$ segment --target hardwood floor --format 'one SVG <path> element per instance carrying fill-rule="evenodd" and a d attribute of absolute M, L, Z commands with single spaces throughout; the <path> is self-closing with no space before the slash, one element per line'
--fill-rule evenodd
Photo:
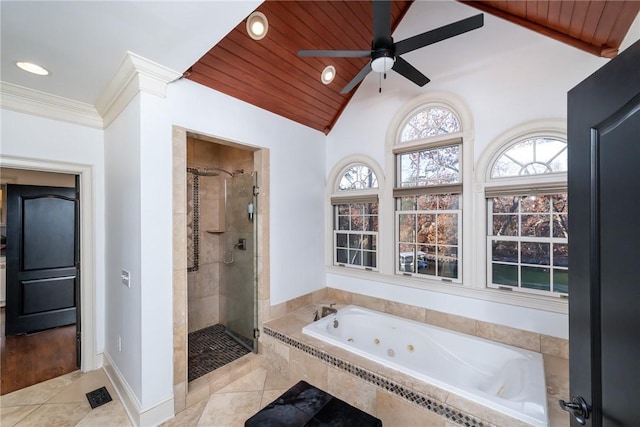
<path fill-rule="evenodd" d="M 0 396 L 71 372 L 78 369 L 76 365 L 76 325 L 70 325 L 39 332 L 34 334 L 5 337 L 4 332 L 5 308 L 0 308 L 0 330 L 2 335 L 0 339 Z"/>

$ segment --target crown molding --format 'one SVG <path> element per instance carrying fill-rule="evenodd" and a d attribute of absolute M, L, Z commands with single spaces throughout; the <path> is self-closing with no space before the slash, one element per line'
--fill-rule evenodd
<path fill-rule="evenodd" d="M 32 89 L 5 82 L 0 82 L 0 108 L 56 120 L 63 121 L 89 127 L 103 129 L 103 119 L 94 106 L 70 99 L 49 94 Z"/>
<path fill-rule="evenodd" d="M 103 118 L 105 127 L 107 127 L 140 91 L 164 98 L 166 94 L 166 85 L 180 78 L 182 74 L 128 51 L 122 61 L 114 77 L 107 86 L 96 103 L 97 110 Z"/>
<path fill-rule="evenodd" d="M 0 82 L 0 108 L 100 129 L 106 128 L 139 92 L 145 92 L 162 98 L 166 96 L 166 85 L 180 78 L 182 74 L 128 51 L 121 62 L 114 77 L 109 83 L 98 99 L 95 106 L 5 82 Z"/>

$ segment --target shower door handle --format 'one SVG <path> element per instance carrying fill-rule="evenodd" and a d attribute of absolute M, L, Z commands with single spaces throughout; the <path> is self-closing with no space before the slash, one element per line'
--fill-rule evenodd
<path fill-rule="evenodd" d="M 229 265 L 227 264 L 232 264 L 234 261 L 234 253 L 233 249 L 229 249 L 231 250 L 225 250 L 223 254 L 223 263 Z M 226 255 L 229 254 L 230 256 Z"/>
<path fill-rule="evenodd" d="M 565 411 L 569 412 L 581 426 L 586 424 L 586 419 L 588 419 L 590 415 L 590 408 L 584 399 L 580 396 L 574 396 L 571 398 L 571 402 L 567 402 L 561 399 L 559 401 L 560 407 Z"/>

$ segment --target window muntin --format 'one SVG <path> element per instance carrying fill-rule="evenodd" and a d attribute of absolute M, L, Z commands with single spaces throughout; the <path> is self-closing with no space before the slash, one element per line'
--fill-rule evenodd
<path fill-rule="evenodd" d="M 357 164 L 351 166 L 345 171 L 338 184 L 338 191 L 361 190 L 378 188 L 378 182 L 375 173 L 367 166 L 363 164 Z"/>
<path fill-rule="evenodd" d="M 459 281 L 459 264 L 461 228 L 461 198 L 459 194 L 427 194 L 423 195 L 398 197 L 398 209 L 396 213 L 397 233 L 397 258 L 396 273 L 435 277 L 450 281 Z"/>
<path fill-rule="evenodd" d="M 531 175 L 538 175 L 563 172 L 567 172 L 567 142 L 558 139 L 547 137 L 536 137 L 523 140 L 511 145 L 498 156 L 491 169 L 490 177 L 493 179 L 497 178 L 512 177 Z"/>
<path fill-rule="evenodd" d="M 400 143 L 414 141 L 436 136 L 458 132 L 461 130 L 460 121 L 457 115 L 450 109 L 443 107 L 430 106 L 423 109 L 411 116 L 402 129 L 400 136 Z"/>
<path fill-rule="evenodd" d="M 378 201 L 365 203 L 352 203 L 348 202 L 335 205 L 334 248 L 334 264 L 376 270 L 378 265 L 377 254 L 378 226 Z"/>
<path fill-rule="evenodd" d="M 566 192 L 542 195 L 517 195 L 488 198 L 488 235 L 487 244 L 488 282 L 490 287 L 515 289 L 526 292 L 549 294 L 568 294 L 568 209 Z"/>
<path fill-rule="evenodd" d="M 399 187 L 417 187 L 448 184 L 455 184 L 461 182 L 460 164 L 461 164 L 461 146 L 458 144 L 454 145 L 432 148 L 428 148 L 411 152 L 398 154 L 398 166 L 399 172 L 398 181 Z"/>

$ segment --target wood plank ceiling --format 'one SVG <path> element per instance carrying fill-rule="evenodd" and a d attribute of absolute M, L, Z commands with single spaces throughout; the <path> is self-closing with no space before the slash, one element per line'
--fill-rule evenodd
<path fill-rule="evenodd" d="M 365 50 L 370 48 L 372 33 L 371 1 L 266 1 L 256 9 L 269 17 L 269 31 L 267 37 L 258 41 L 251 39 L 246 32 L 246 20 L 238 24 L 231 32 L 185 72 L 185 77 L 216 90 L 325 133 L 330 131 L 356 90 L 342 96 L 339 92 L 358 72 L 368 62 L 368 58 L 333 58 L 297 57 L 298 49 L 328 49 Z M 640 9 L 640 1 L 562 1 L 552 0 L 500 1 L 485 0 L 479 1 L 459 0 L 464 3 L 598 56 L 613 58 Z M 411 5 L 411 1 L 394 1 L 392 3 L 392 29 L 395 29 Z M 326 87 L 320 80 L 320 73 L 329 63 L 339 70 L 334 81 Z"/>

